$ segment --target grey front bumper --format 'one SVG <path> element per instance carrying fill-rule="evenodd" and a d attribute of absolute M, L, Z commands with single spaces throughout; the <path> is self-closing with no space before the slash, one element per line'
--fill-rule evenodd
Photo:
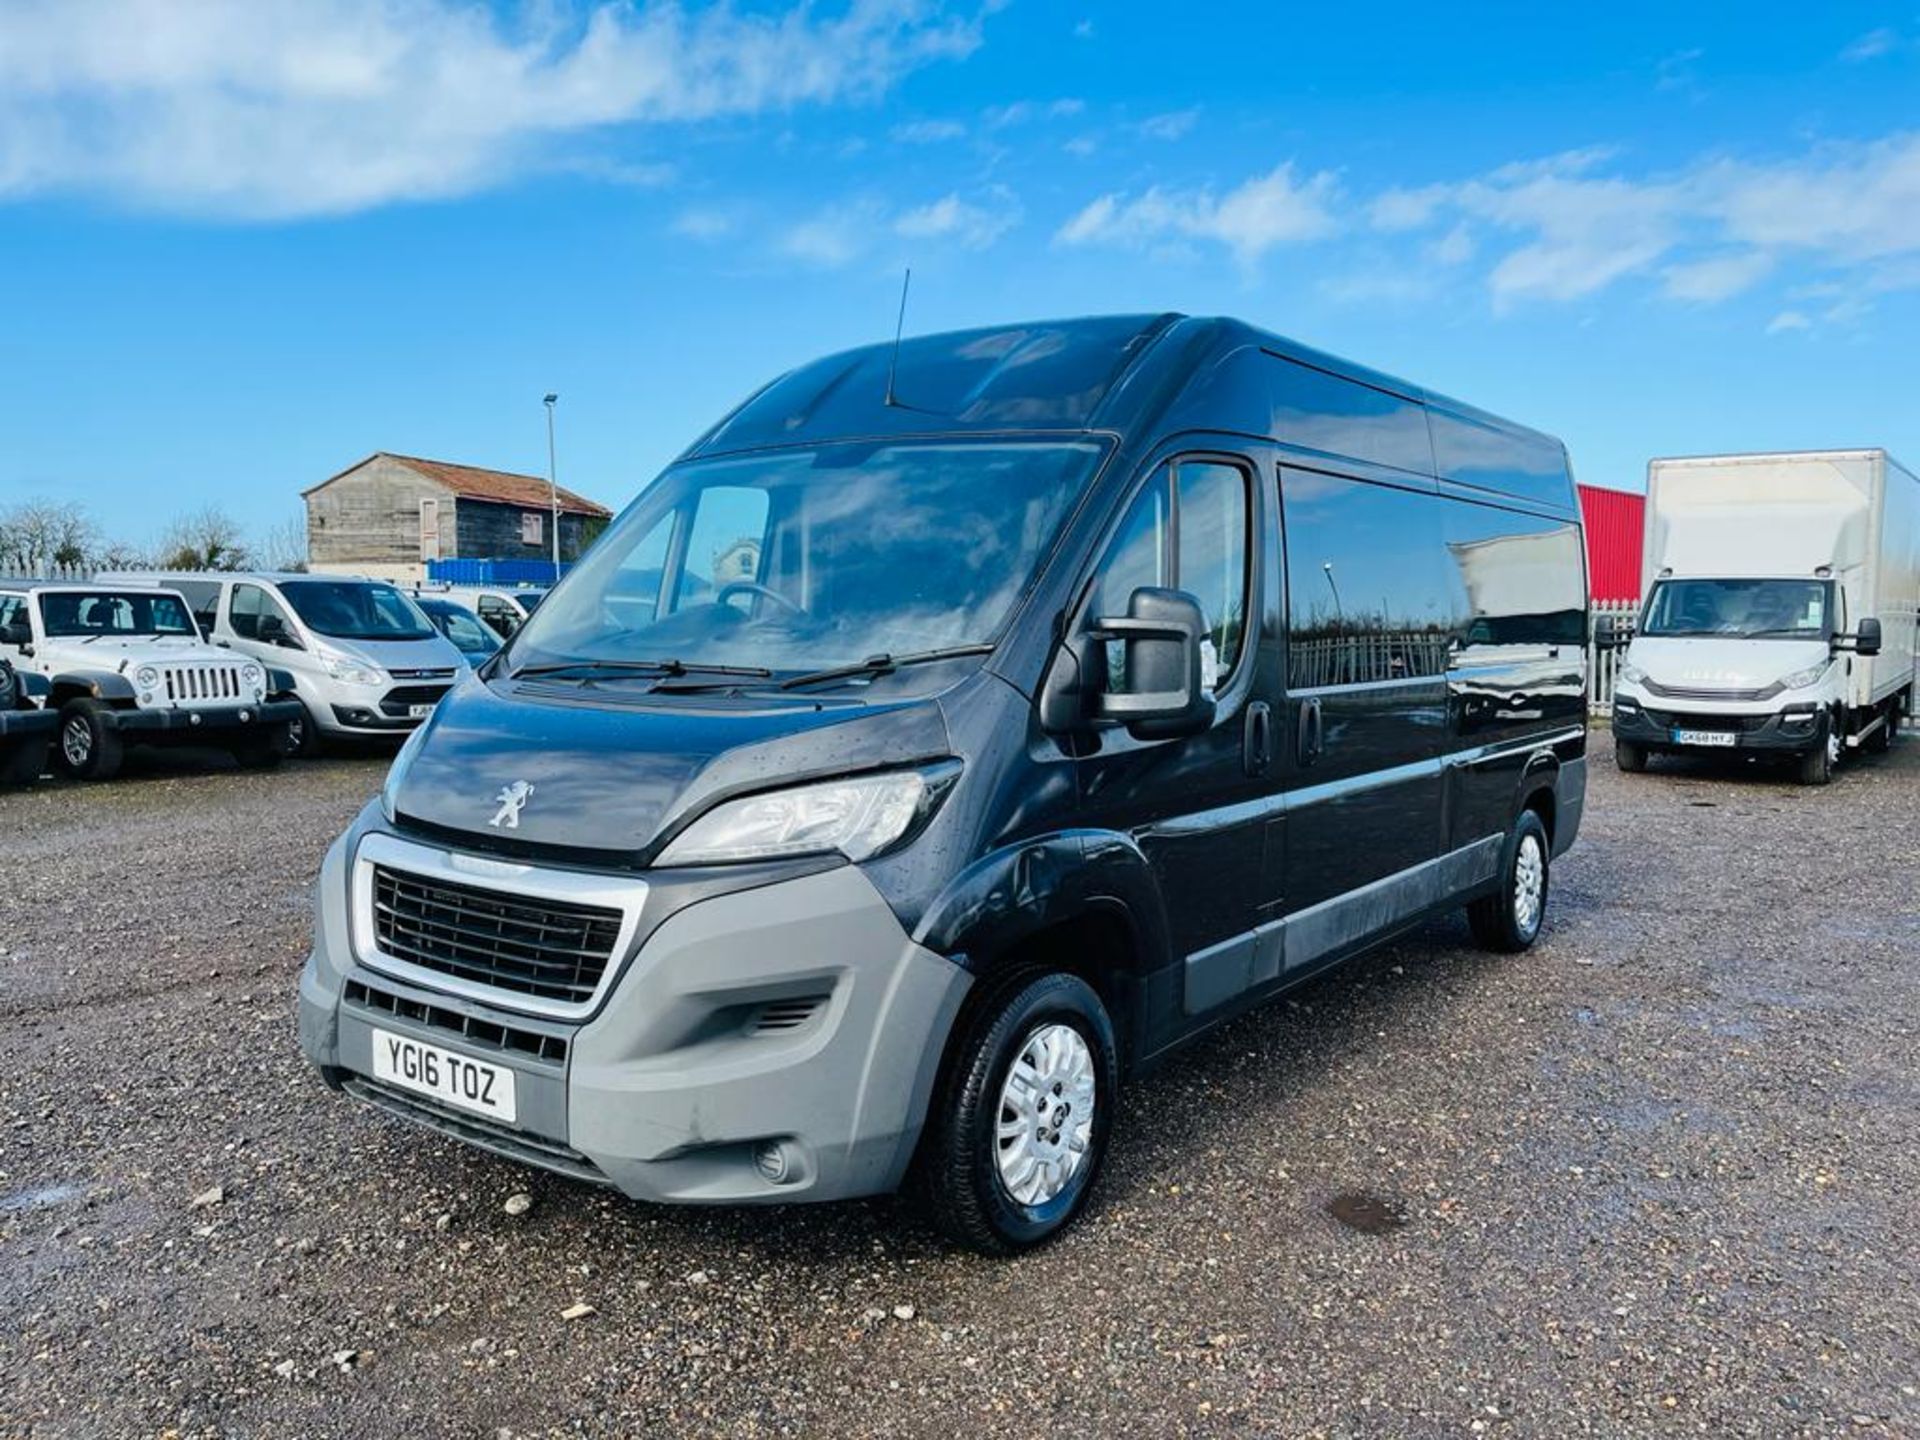
<path fill-rule="evenodd" d="M 727 1204 L 835 1199 L 894 1190 L 911 1160 L 949 1029 L 970 981 L 963 968 L 913 942 L 861 871 L 850 865 L 693 902 L 646 933 L 595 1015 L 577 1026 L 533 1017 L 399 981 L 358 961 L 349 936 L 348 836 L 329 853 L 320 880 L 314 950 L 299 983 L 302 1049 L 331 1081 L 392 1111 L 488 1149 L 577 1177 L 604 1181 L 641 1200 Z M 371 1036 L 375 1026 L 514 1070 L 521 1109 L 514 1127 L 451 1111 L 376 1083 L 371 1078 Z M 755 1162 L 770 1151 L 781 1158 L 777 1181 Z"/>

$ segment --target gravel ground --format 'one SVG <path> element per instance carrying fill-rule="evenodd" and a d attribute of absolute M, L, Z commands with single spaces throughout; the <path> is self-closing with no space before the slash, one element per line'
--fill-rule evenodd
<path fill-rule="evenodd" d="M 0 797 L 0 1434 L 32 1435 L 973 1434 L 1920 1436 L 1920 923 L 1913 882 L 1920 835 L 1920 742 L 1813 791 L 1753 770 L 1667 766 L 1629 778 L 1598 758 L 1583 841 L 1558 867 L 1546 939 L 1524 958 L 1482 956 L 1452 920 L 1228 1027 L 1126 1094 L 1112 1165 L 1084 1223 L 1048 1251 L 1006 1264 L 945 1250 L 895 1201 L 753 1213 L 651 1209 L 527 1171 L 389 1121 L 325 1091 L 297 1057 L 291 999 L 305 944 L 307 893 L 323 848 L 381 778 L 377 761 L 327 761 L 254 776 L 171 765 L 100 787 L 45 786 Z"/>

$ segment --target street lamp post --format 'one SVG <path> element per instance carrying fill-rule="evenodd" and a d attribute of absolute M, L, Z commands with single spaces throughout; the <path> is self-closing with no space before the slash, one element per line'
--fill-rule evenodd
<path fill-rule="evenodd" d="M 560 534 L 560 511 L 558 499 L 555 439 L 555 408 L 558 398 L 557 393 L 547 393 L 542 400 L 546 409 L 549 446 L 549 470 L 551 513 L 553 577 L 556 585 L 561 577 Z"/>

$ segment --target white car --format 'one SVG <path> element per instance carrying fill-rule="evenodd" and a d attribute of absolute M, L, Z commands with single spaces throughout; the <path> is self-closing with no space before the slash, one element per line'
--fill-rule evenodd
<path fill-rule="evenodd" d="M 227 748 L 244 768 L 265 768 L 277 764 L 285 751 L 289 723 L 299 715 L 298 703 L 276 696 L 287 678 L 256 661 L 206 643 L 184 598 L 176 591 L 146 585 L 0 581 L 0 655 L 20 671 L 43 676 L 48 688 L 46 706 L 60 716 L 54 760 L 63 773 L 73 778 L 104 781 L 119 771 L 128 744 L 179 744 Z"/>

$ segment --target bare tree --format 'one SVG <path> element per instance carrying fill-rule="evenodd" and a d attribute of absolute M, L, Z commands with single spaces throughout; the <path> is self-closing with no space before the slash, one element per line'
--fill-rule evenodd
<path fill-rule="evenodd" d="M 79 568 L 87 563 L 97 538 L 96 528 L 82 505 L 71 502 L 40 499 L 26 501 L 0 513 L 0 570 L 16 570 L 33 575 L 52 568 Z"/>
<path fill-rule="evenodd" d="M 151 552 L 144 547 L 121 539 L 110 539 L 100 543 L 92 554 L 91 563 L 95 569 L 107 571 L 138 570 L 149 568 L 152 563 Z"/>
<path fill-rule="evenodd" d="M 304 572 L 307 568 L 309 556 L 306 521 L 304 515 L 269 527 L 259 548 L 267 569 L 282 572 Z"/>
<path fill-rule="evenodd" d="M 247 568 L 251 562 L 251 554 L 243 539 L 239 525 L 219 507 L 210 505 L 198 511 L 177 518 L 169 524 L 161 539 L 159 560 L 162 568 L 184 570 L 238 570 Z"/>

